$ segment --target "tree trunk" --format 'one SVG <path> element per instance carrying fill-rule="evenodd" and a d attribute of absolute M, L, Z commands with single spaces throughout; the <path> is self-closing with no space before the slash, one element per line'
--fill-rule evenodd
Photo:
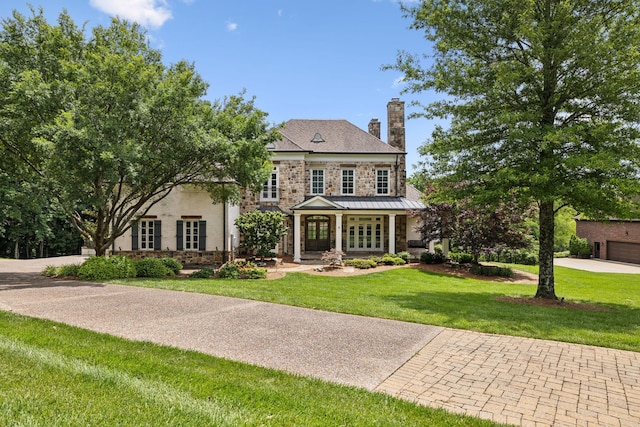
<path fill-rule="evenodd" d="M 540 236 L 539 241 L 539 279 L 536 298 L 557 299 L 555 292 L 554 281 L 554 218 L 555 214 L 553 201 L 545 201 L 540 204 L 539 215 Z"/>
<path fill-rule="evenodd" d="M 19 251 L 19 240 L 16 239 L 14 247 L 14 259 L 19 259 L 20 254 Z"/>

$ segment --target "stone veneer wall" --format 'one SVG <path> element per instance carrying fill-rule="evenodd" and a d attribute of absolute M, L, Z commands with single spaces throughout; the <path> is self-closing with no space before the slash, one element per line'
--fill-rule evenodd
<path fill-rule="evenodd" d="M 310 194 L 311 188 L 311 169 L 321 169 L 325 171 L 325 196 L 342 196 L 341 189 L 341 174 L 342 169 L 355 169 L 355 192 L 354 196 L 363 197 L 370 197 L 377 196 L 375 187 L 376 181 L 376 170 L 381 169 L 389 169 L 389 193 L 384 196 L 404 196 L 407 191 L 403 191 L 406 184 L 402 177 L 398 183 L 398 195 L 395 194 L 396 185 L 395 164 L 389 163 L 365 162 L 350 163 L 344 162 L 307 162 L 306 169 L 304 175 L 304 186 L 305 194 Z M 401 177 L 404 176 L 404 171 L 399 168 L 398 173 Z"/>
<path fill-rule="evenodd" d="M 189 265 L 198 265 L 219 264 L 223 263 L 224 260 L 229 259 L 229 254 L 222 251 L 154 251 L 146 250 L 144 251 L 139 250 L 135 251 L 114 251 L 113 255 L 124 255 L 134 260 L 138 260 L 146 258 L 163 258 L 167 257 L 176 259 L 186 266 Z"/>

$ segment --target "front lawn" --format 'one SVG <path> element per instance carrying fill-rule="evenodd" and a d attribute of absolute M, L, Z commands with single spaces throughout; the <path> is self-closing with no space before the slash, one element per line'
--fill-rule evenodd
<path fill-rule="evenodd" d="M 419 406 L 384 395 L 226 360 L 193 352 L 146 343 L 129 341 L 48 321 L 32 319 L 0 310 L 0 425 L 5 426 L 341 426 L 493 426 L 491 422 Z"/>
<path fill-rule="evenodd" d="M 460 278 L 427 272 L 412 268 L 404 268 L 351 277 L 337 277 L 313 275 L 302 273 L 289 273 L 284 278 L 273 280 L 161 279 L 133 279 L 116 281 L 123 284 L 237 297 L 338 312 L 377 317 L 493 333 L 570 342 L 636 351 L 640 351 L 640 275 L 585 272 L 556 266 L 556 294 L 569 302 L 587 303 L 589 309 L 577 309 L 569 304 L 557 305 L 547 307 L 510 302 L 500 301 L 501 297 L 532 297 L 536 290 L 535 285 L 511 284 Z"/>

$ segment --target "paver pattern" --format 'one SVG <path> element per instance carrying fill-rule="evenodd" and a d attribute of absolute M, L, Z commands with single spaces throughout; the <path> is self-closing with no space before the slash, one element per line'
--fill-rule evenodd
<path fill-rule="evenodd" d="M 526 426 L 640 426 L 640 353 L 596 347 L 524 338 L 504 336 L 449 329 L 445 329 L 405 364 L 375 389 L 405 399 L 425 405 L 480 417 L 502 423 Z"/>

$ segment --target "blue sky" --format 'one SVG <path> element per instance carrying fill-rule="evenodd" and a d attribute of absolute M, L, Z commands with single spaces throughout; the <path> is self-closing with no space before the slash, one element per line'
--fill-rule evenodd
<path fill-rule="evenodd" d="M 108 25 L 112 16 L 118 15 L 147 27 L 151 45 L 162 51 L 164 62 L 169 64 L 183 59 L 195 63 L 197 70 L 210 85 L 207 98 L 218 99 L 246 90 L 248 96 L 255 96 L 257 107 L 269 113 L 269 122 L 280 123 L 292 118 L 309 119 L 345 119 L 366 130 L 370 118 L 377 117 L 382 123 L 382 139 L 386 141 L 386 104 L 392 97 L 399 97 L 407 103 L 407 114 L 413 111 L 408 105 L 412 100 L 428 102 L 427 95 L 399 94 L 403 86 L 397 71 L 381 71 L 381 65 L 393 63 L 398 49 L 416 53 L 430 53 L 430 48 L 420 32 L 408 29 L 410 21 L 402 16 L 397 0 L 74 0 L 47 0 L 40 3 L 30 0 L 34 6 L 41 5 L 51 23 L 65 7 L 77 24 L 86 23 L 89 28 L 96 25 Z M 429 137 L 434 123 L 423 119 L 406 120 L 408 170 L 420 160 L 416 149 Z M 0 17 L 5 18 L 15 9 L 24 14 L 30 14 L 27 2 L 15 0 L 0 0 Z"/>

